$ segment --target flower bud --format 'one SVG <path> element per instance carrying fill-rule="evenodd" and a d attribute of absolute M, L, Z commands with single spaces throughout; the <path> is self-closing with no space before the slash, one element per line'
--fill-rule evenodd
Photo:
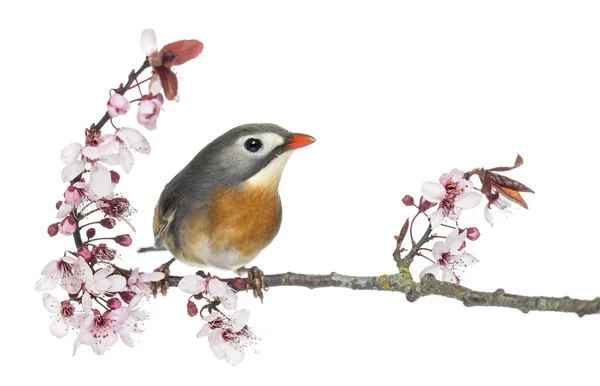
<path fill-rule="evenodd" d="M 65 217 L 61 222 L 59 228 L 60 233 L 61 233 L 68 236 L 73 234 L 75 231 L 77 227 L 77 225 L 74 219 L 70 214 L 69 216 Z"/>
<path fill-rule="evenodd" d="M 120 245 L 125 246 L 130 246 L 132 243 L 132 239 L 129 234 L 122 234 L 124 235 L 119 235 L 114 238 L 114 241 Z"/>
<path fill-rule="evenodd" d="M 120 176 L 119 173 L 113 170 L 110 170 L 111 178 L 111 182 L 117 184 L 118 184 L 120 180 Z"/>
<path fill-rule="evenodd" d="M 49 235 L 50 236 L 52 237 L 56 235 L 59 231 L 59 223 L 54 223 L 49 226 L 47 231 Z"/>
<path fill-rule="evenodd" d="M 232 280 L 232 285 L 234 289 L 239 290 L 246 289 L 247 284 L 247 280 L 245 278 L 237 277 L 233 279 Z"/>
<path fill-rule="evenodd" d="M 467 237 L 468 239 L 472 241 L 473 241 L 477 240 L 480 236 L 480 231 L 475 227 L 468 227 L 467 229 L 466 227 Z"/>
<path fill-rule="evenodd" d="M 119 115 L 124 115 L 129 111 L 130 107 L 130 102 L 126 98 L 119 94 L 115 93 L 109 99 L 107 103 L 107 111 L 110 117 L 113 118 Z"/>
<path fill-rule="evenodd" d="M 96 233 L 96 232 L 95 228 L 88 228 L 86 231 L 86 235 L 88 239 L 90 239 L 94 237 Z"/>
<path fill-rule="evenodd" d="M 77 189 L 72 185 L 67 188 L 67 189 L 64 193 L 65 203 L 71 205 L 75 206 L 79 204 L 81 200 L 81 195 L 78 189 Z"/>
<path fill-rule="evenodd" d="M 135 292 L 131 291 L 121 291 L 123 292 L 118 292 L 119 295 L 124 302 L 128 304 L 133 298 L 136 294 Z"/>
<path fill-rule="evenodd" d="M 406 206 L 412 206 L 414 205 L 414 201 L 413 197 L 409 195 L 405 195 L 402 200 L 403 204 Z"/>
<path fill-rule="evenodd" d="M 105 218 L 101 220 L 100 221 L 100 225 L 108 229 L 113 229 L 116 224 L 116 220 L 115 220 L 112 218 Z"/>
<path fill-rule="evenodd" d="M 82 247 L 77 250 L 77 255 L 87 261 L 90 261 L 92 258 L 92 254 L 86 245 Z"/>
<path fill-rule="evenodd" d="M 197 315 L 198 313 L 198 309 L 195 303 L 190 300 L 188 300 L 187 307 L 187 312 L 190 317 L 193 317 Z"/>
<path fill-rule="evenodd" d="M 108 307 L 112 310 L 114 310 L 119 309 L 122 305 L 121 301 L 117 298 L 112 298 L 107 301 L 107 303 Z"/>

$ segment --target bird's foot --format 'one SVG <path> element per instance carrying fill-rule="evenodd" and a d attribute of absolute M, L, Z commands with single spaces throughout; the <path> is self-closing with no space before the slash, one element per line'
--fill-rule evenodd
<path fill-rule="evenodd" d="M 151 282 L 151 291 L 155 299 L 160 288 L 161 295 L 166 296 L 169 286 L 169 276 L 170 272 L 169 268 L 176 258 L 172 258 L 172 259 L 156 268 L 153 272 L 161 272 L 166 276 L 162 280 L 155 282 Z"/>
<path fill-rule="evenodd" d="M 247 268 L 243 267 L 236 270 L 236 274 L 241 275 L 244 273 L 247 273 L 246 284 L 246 290 L 252 289 L 254 297 L 260 299 L 262 304 L 264 296 L 263 290 L 267 292 L 268 288 L 265 283 L 263 271 L 254 265 L 252 268 Z"/>

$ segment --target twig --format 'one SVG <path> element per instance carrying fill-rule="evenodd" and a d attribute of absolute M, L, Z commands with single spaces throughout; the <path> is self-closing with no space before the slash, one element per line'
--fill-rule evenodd
<path fill-rule="evenodd" d="M 141 66 L 136 72 L 132 70 L 128 77 L 128 80 L 125 85 L 121 84 L 115 91 L 117 94 L 124 95 L 128 90 L 139 75 L 149 67 L 149 62 L 147 58 L 146 59 Z M 73 235 L 74 240 L 77 249 L 81 248 L 83 245 L 79 224 L 79 220 L 77 211 L 75 208 L 73 211 L 73 217 L 75 221 L 76 225 L 76 229 Z M 98 131 L 109 121 L 110 117 L 107 110 L 98 123 L 92 125 L 94 130 Z M 75 182 L 79 182 L 82 176 L 80 173 L 74 180 Z"/>

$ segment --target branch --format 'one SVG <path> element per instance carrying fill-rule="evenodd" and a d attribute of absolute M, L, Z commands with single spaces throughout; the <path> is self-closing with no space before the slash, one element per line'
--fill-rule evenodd
<path fill-rule="evenodd" d="M 575 313 L 580 316 L 600 313 L 600 297 L 590 300 L 573 299 L 566 297 L 525 296 L 506 293 L 502 288 L 492 292 L 476 291 L 463 286 L 438 280 L 431 274 L 424 275 L 418 283 L 414 281 L 410 272 L 410 266 L 419 249 L 427 242 L 431 240 L 432 229 L 430 224 L 420 240 L 415 243 L 404 259 L 400 257 L 401 251 L 398 247 L 394 253 L 394 257 L 400 273 L 395 274 L 376 276 L 352 276 L 340 274 L 333 272 L 327 275 L 300 274 L 291 272 L 263 276 L 266 288 L 286 286 L 303 287 L 311 289 L 332 287 L 359 290 L 387 291 L 404 293 L 409 302 L 414 302 L 422 297 L 436 295 L 458 300 L 468 307 L 479 306 L 512 308 L 517 309 L 524 313 L 531 311 L 549 311 Z M 234 289 L 246 288 L 247 280 L 237 277 L 235 278 L 220 279 L 227 282 Z M 169 287 L 176 287 L 182 278 L 181 276 L 168 276 Z"/>
<path fill-rule="evenodd" d="M 408 301 L 413 302 L 424 296 L 436 295 L 459 300 L 467 307 L 480 306 L 514 308 L 526 313 L 530 311 L 549 311 L 575 313 L 579 316 L 600 313 L 600 297 L 590 300 L 572 299 L 568 297 L 559 298 L 539 296 L 524 296 L 505 293 L 504 289 L 499 289 L 493 292 L 484 292 L 472 290 L 466 287 L 446 282 L 439 281 L 431 274 L 425 275 L 420 282 L 415 282 L 402 273 L 396 274 L 376 276 L 352 276 L 344 275 L 333 272 L 327 275 L 313 275 L 288 272 L 264 276 L 265 283 L 268 288 L 285 286 L 304 287 L 311 289 L 334 287 L 358 290 L 367 290 L 400 292 L 405 294 Z M 173 287 L 177 286 L 182 277 L 178 276 L 169 276 L 169 286 Z M 219 278 L 232 285 L 234 278 L 227 279 Z"/>

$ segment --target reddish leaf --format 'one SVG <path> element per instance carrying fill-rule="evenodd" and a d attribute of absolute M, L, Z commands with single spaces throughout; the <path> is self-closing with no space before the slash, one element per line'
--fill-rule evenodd
<path fill-rule="evenodd" d="M 496 186 L 496 188 L 499 192 L 512 201 L 518 204 L 527 209 L 528 209 L 528 205 L 527 204 L 518 191 L 513 190 L 503 187 Z"/>
<path fill-rule="evenodd" d="M 174 72 L 170 68 L 162 66 L 155 69 L 160 78 L 161 84 L 165 92 L 165 95 L 168 100 L 173 100 L 177 97 L 178 89 L 178 81 L 176 76 Z"/>
<path fill-rule="evenodd" d="M 490 172 L 486 173 L 490 180 L 492 185 L 496 187 L 502 187 L 521 192 L 528 192 L 533 193 L 535 192 L 523 184 L 510 178 L 497 174 Z"/>
<path fill-rule="evenodd" d="M 174 59 L 168 63 L 164 63 L 169 67 L 179 65 L 180 65 L 190 60 L 195 58 L 202 52 L 203 48 L 203 43 L 197 40 L 181 40 L 165 45 L 161 50 L 162 54 L 170 50 L 174 55 Z"/>
<path fill-rule="evenodd" d="M 517 157 L 513 166 L 511 167 L 498 167 L 487 169 L 488 171 L 497 172 L 507 171 L 512 170 L 522 165 L 523 163 L 523 158 L 519 155 L 517 155 Z"/>
<path fill-rule="evenodd" d="M 404 239 L 405 238 L 409 228 L 409 219 L 407 218 L 399 234 L 400 235 L 396 237 L 397 244 L 397 248 L 395 249 L 399 250 Z"/>
<path fill-rule="evenodd" d="M 482 183 L 481 191 L 482 193 L 487 195 L 487 194 L 491 193 L 491 181 L 489 176 L 489 172 L 488 174 L 487 171 L 483 171 L 482 175 L 478 173 L 478 175 Z"/>

